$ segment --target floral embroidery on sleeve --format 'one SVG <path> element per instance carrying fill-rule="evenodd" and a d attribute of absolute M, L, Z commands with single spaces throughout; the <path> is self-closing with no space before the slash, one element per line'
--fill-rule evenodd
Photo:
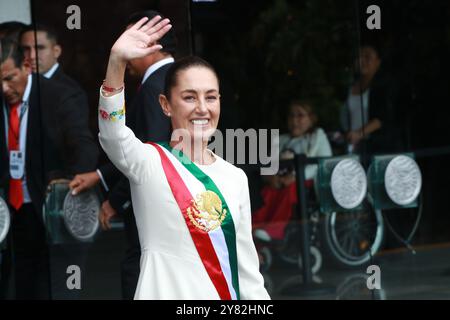
<path fill-rule="evenodd" d="M 109 113 L 103 109 L 100 108 L 99 111 L 100 115 L 103 120 L 109 120 L 113 121 L 122 120 L 125 115 L 125 104 L 122 109 Z"/>

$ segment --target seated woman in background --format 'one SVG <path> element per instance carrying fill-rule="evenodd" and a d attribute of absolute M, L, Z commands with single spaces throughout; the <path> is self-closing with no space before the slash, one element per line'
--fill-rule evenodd
<path fill-rule="evenodd" d="M 297 202 L 297 197 L 295 179 L 295 172 L 292 167 L 286 167 L 282 165 L 277 175 L 267 177 L 267 186 L 263 188 L 262 193 L 264 205 L 253 214 L 253 224 L 254 228 L 265 230 L 271 239 L 281 240 L 284 236 L 284 231 L 292 216 L 292 211 L 293 207 Z M 331 147 L 325 133 L 322 128 L 317 127 L 317 117 L 310 103 L 303 101 L 294 101 L 289 105 L 288 122 L 289 133 L 280 136 L 280 160 L 292 159 L 294 154 L 304 154 L 308 157 L 327 157 L 332 155 Z M 307 181 L 306 187 L 312 186 L 317 175 L 317 165 L 308 165 L 305 169 L 305 177 Z"/>

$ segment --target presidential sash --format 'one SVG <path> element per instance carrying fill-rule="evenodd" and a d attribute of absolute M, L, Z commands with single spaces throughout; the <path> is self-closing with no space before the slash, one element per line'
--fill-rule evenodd
<path fill-rule="evenodd" d="M 187 157 L 179 150 L 172 149 L 168 143 L 149 143 L 155 147 L 160 156 L 163 169 L 172 192 L 185 220 L 198 253 L 210 278 L 222 300 L 240 300 L 235 228 L 231 213 L 225 199 L 213 180 L 200 169 Z M 203 185 L 204 191 L 193 196 L 187 182 L 193 177 Z"/>

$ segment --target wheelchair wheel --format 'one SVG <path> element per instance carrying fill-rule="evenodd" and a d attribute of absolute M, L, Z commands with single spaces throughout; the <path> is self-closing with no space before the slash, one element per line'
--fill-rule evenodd
<path fill-rule="evenodd" d="M 313 274 L 317 274 L 320 270 L 322 266 L 322 256 L 320 251 L 317 247 L 313 246 L 310 247 L 310 252 L 311 270 Z M 298 265 L 301 270 L 303 267 L 302 257 L 303 256 L 299 255 L 298 260 Z"/>
<path fill-rule="evenodd" d="M 323 230 L 323 245 L 328 257 L 337 265 L 341 267 L 356 267 L 361 266 L 369 262 L 372 256 L 376 254 L 380 248 L 382 244 L 384 236 L 384 226 L 382 212 L 379 210 L 374 210 L 369 203 L 365 201 L 361 210 L 350 212 L 339 212 L 327 213 L 325 216 Z"/>
<path fill-rule="evenodd" d="M 302 258 L 300 248 L 300 236 L 301 238 L 300 229 L 298 224 L 290 224 L 286 229 L 284 242 L 279 251 L 279 256 L 282 261 L 290 265 L 297 265 L 301 270 L 302 266 Z M 314 246 L 310 246 L 310 257 L 312 273 L 315 274 L 321 269 L 322 263 L 322 256 L 318 248 Z"/>
<path fill-rule="evenodd" d="M 376 290 L 368 290 L 367 284 L 368 274 L 353 274 L 344 279 L 337 287 L 336 292 L 336 300 L 386 300 L 386 295 L 384 289 Z"/>

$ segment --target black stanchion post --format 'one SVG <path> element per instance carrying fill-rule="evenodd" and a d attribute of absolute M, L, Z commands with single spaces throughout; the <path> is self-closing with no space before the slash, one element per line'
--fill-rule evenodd
<path fill-rule="evenodd" d="M 297 215 L 300 219 L 301 223 L 301 245 L 302 251 L 301 251 L 303 267 L 302 269 L 303 277 L 303 283 L 306 284 L 312 283 L 312 276 L 310 256 L 310 244 L 309 223 L 307 213 L 307 200 L 305 186 L 305 174 L 304 169 L 306 165 L 306 156 L 302 154 L 303 155 L 296 155 L 295 159 L 296 165 L 296 180 L 298 205 L 297 206 Z"/>
<path fill-rule="evenodd" d="M 302 269 L 303 283 L 285 288 L 282 293 L 286 295 L 310 296 L 332 294 L 336 292 L 335 287 L 319 284 L 313 282 L 310 257 L 310 246 L 309 223 L 309 219 L 307 211 L 307 199 L 305 187 L 305 168 L 307 163 L 308 163 L 306 155 L 302 154 L 298 155 L 295 155 L 295 159 L 296 181 L 298 202 L 297 209 L 297 215 L 301 220 L 301 245 L 299 242 L 299 248 L 301 248 L 302 264 Z"/>

